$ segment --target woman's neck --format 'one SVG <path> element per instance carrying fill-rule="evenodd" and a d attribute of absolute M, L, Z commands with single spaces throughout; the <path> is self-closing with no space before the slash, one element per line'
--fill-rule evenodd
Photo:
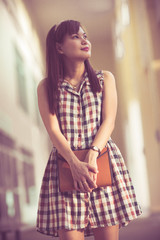
<path fill-rule="evenodd" d="M 65 64 L 65 74 L 64 79 L 65 79 L 70 82 L 75 84 L 81 81 L 85 70 L 85 67 L 84 62 L 75 62 L 67 61 Z"/>

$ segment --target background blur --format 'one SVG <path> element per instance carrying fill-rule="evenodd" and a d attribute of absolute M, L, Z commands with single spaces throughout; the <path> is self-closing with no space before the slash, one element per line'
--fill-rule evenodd
<path fill-rule="evenodd" d="M 111 137 L 120 149 L 127 165 L 134 184 L 138 200 L 143 210 L 143 215 L 120 232 L 120 239 L 127 240 L 135 239 L 140 240 L 147 239 L 160 240 L 160 187 L 160 96 L 160 0 L 83 0 L 79 1 L 71 0 L 0 0 L 0 228 L 1 238 L 5 240 L 6 232 L 9 239 L 23 239 L 50 239 L 35 232 L 35 225 L 40 187 L 44 170 L 52 148 L 52 144 L 44 127 L 38 111 L 36 87 L 40 80 L 45 77 L 45 41 L 47 33 L 52 26 L 63 20 L 70 19 L 79 20 L 87 29 L 92 46 L 92 55 L 91 62 L 95 69 L 102 69 L 111 71 L 115 75 L 118 97 L 118 109 L 115 129 Z"/>

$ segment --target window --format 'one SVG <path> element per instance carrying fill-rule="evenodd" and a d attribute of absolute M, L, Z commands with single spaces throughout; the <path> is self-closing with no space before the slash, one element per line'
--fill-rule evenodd
<path fill-rule="evenodd" d="M 18 172 L 17 167 L 17 160 L 14 155 L 14 141 L 7 135 L 4 132 L 0 131 L 0 223 L 4 225 L 8 225 L 20 221 L 20 216 L 19 199 L 19 195 L 17 191 L 18 187 L 18 177 L 16 173 Z"/>
<path fill-rule="evenodd" d="M 19 52 L 15 46 L 15 50 L 16 66 L 16 71 L 17 85 L 18 99 L 19 103 L 23 109 L 24 111 L 28 112 L 27 97 L 26 81 L 24 67 L 24 63 L 22 58 Z"/>
<path fill-rule="evenodd" d="M 22 156 L 23 165 L 22 166 L 24 186 L 25 190 L 26 202 L 27 204 L 31 204 L 34 203 L 35 199 L 35 181 L 34 170 L 33 157 L 31 152 L 26 149 L 22 148 L 20 148 L 20 149 Z"/>

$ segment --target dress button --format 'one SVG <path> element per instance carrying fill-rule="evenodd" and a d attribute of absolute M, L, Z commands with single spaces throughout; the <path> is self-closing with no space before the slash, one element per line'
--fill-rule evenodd
<path fill-rule="evenodd" d="M 81 136 L 81 134 L 78 134 L 79 139 Z"/>

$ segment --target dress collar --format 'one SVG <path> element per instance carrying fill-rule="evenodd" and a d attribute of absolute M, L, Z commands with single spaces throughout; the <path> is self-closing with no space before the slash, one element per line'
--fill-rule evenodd
<path fill-rule="evenodd" d="M 59 87 L 61 88 L 66 87 L 72 89 L 74 88 L 72 86 L 68 81 L 64 80 L 60 80 L 59 83 Z M 86 71 L 84 74 L 83 80 L 80 87 L 81 90 L 81 88 L 84 84 L 85 83 L 87 84 L 85 85 L 90 85 L 90 82 L 88 77 L 88 73 Z"/>

